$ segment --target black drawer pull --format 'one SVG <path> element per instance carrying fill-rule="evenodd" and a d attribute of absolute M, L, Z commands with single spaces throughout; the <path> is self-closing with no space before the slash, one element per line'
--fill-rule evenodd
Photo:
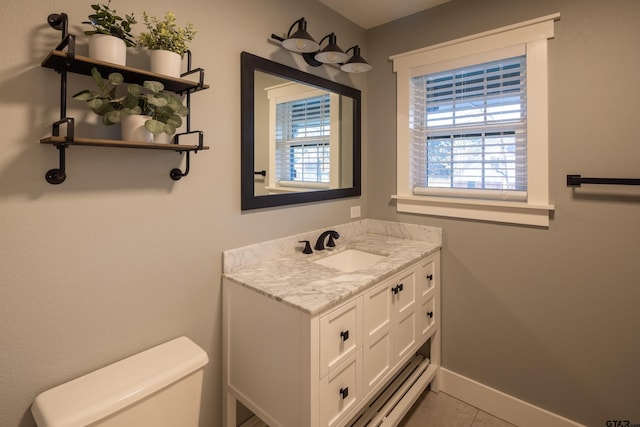
<path fill-rule="evenodd" d="M 349 390 L 348 387 L 344 387 L 346 388 L 341 388 L 339 392 L 342 398 L 342 399 L 346 399 L 346 396 L 347 398 L 349 394 Z"/>
<path fill-rule="evenodd" d="M 432 281 L 433 279 L 433 274 L 429 274 L 425 277 L 429 280 L 427 281 Z"/>
<path fill-rule="evenodd" d="M 427 315 L 429 318 L 433 318 L 434 313 L 432 312 L 434 311 L 429 311 L 428 310 Z"/>
<path fill-rule="evenodd" d="M 347 341 L 349 338 L 349 330 L 345 330 L 347 331 L 342 331 L 340 332 L 340 336 L 343 342 Z"/>
<path fill-rule="evenodd" d="M 397 285 L 399 292 L 402 291 L 403 291 L 403 283 L 401 283 Z"/>

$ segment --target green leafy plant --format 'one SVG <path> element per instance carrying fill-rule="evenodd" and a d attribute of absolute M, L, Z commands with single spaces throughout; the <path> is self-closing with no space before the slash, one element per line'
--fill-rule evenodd
<path fill-rule="evenodd" d="M 193 40 L 197 31 L 190 22 L 184 27 L 179 27 L 176 23 L 176 15 L 172 12 L 167 12 L 163 20 L 159 20 L 155 17 L 150 17 L 143 11 L 143 20 L 148 32 L 144 32 L 139 35 L 138 40 L 140 45 L 153 50 L 166 50 L 174 52 L 182 56 L 188 49 L 187 44 Z"/>
<path fill-rule="evenodd" d="M 152 117 L 145 122 L 145 129 L 154 134 L 166 133 L 172 136 L 182 124 L 182 118 L 188 114 L 188 110 L 174 93 L 164 90 L 164 85 L 157 81 L 145 81 L 142 86 L 135 84 L 126 84 L 126 93 L 122 95 L 117 95 L 117 89 L 123 85 L 124 79 L 121 73 L 110 73 L 106 81 L 94 66 L 91 70 L 92 77 L 98 88 L 98 91 L 83 90 L 74 95 L 73 98 L 81 101 L 85 101 L 92 111 L 102 117 L 102 121 L 106 126 L 121 122 L 126 115 L 147 115 Z"/>
<path fill-rule="evenodd" d="M 127 15 L 123 18 L 117 14 L 116 10 L 110 8 L 110 0 L 107 5 L 101 4 L 95 4 L 90 6 L 96 12 L 88 16 L 88 20 L 81 23 L 91 25 L 95 29 L 86 31 L 84 35 L 101 34 L 110 35 L 122 39 L 126 45 L 132 47 L 136 45 L 134 36 L 131 33 L 131 26 L 137 23 L 133 14 Z"/>

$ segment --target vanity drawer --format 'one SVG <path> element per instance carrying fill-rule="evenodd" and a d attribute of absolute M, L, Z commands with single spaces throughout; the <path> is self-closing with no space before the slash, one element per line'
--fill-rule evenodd
<path fill-rule="evenodd" d="M 416 279 L 417 283 L 417 287 L 419 298 L 423 298 L 430 294 L 434 291 L 436 282 L 436 276 L 435 259 L 431 258 L 423 262 L 420 266 L 418 270 Z"/>
<path fill-rule="evenodd" d="M 334 370 L 321 380 L 319 389 L 320 395 L 320 427 L 331 427 L 337 425 L 342 419 L 362 398 L 361 379 L 362 350 L 358 350 L 338 366 Z"/>
<path fill-rule="evenodd" d="M 360 298 L 357 299 L 334 310 L 320 319 L 320 343 L 319 347 L 320 351 L 320 378 L 324 377 L 332 370 L 355 352 L 361 345 L 361 331 L 362 303 Z"/>

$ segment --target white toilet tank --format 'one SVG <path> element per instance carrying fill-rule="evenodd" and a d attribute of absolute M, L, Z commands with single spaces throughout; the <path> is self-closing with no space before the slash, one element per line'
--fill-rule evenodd
<path fill-rule="evenodd" d="M 39 427 L 79 427 L 83 426 L 118 427 L 198 427 L 203 373 L 202 369 L 208 362 L 207 353 L 186 337 L 180 337 L 48 390 L 37 396 L 32 406 L 32 413 Z"/>

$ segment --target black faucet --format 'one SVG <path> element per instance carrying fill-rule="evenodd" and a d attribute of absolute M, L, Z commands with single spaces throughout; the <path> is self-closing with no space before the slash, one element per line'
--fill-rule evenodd
<path fill-rule="evenodd" d="M 329 247 L 335 247 L 334 239 L 338 239 L 340 237 L 338 232 L 333 230 L 329 230 L 322 233 L 319 237 L 315 245 L 315 250 L 324 250 L 325 248 L 324 242 L 327 236 L 329 236 L 326 246 Z"/>

